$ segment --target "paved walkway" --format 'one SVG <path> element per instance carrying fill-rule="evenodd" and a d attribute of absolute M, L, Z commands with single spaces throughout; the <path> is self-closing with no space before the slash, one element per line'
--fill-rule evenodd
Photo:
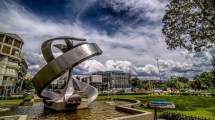
<path fill-rule="evenodd" d="M 38 94 L 34 94 L 34 102 L 41 102 L 43 100 L 41 98 L 36 95 Z"/>

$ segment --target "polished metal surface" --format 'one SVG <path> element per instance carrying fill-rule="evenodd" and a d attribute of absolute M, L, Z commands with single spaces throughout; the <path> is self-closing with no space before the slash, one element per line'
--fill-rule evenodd
<path fill-rule="evenodd" d="M 53 109 L 59 109 L 57 108 L 53 108 L 53 104 L 60 103 L 66 103 L 61 105 L 62 109 L 62 110 L 68 108 L 69 106 L 74 107 L 80 105 L 82 101 L 82 99 L 77 93 L 77 91 L 81 91 L 85 93 L 88 97 L 88 104 L 89 104 L 94 100 L 95 100 L 98 94 L 98 93 L 97 89 L 91 86 L 81 82 L 75 78 L 72 77 L 71 74 L 73 68 L 82 62 L 94 56 L 102 54 L 102 52 L 100 48 L 94 43 L 90 43 L 82 42 L 78 44 L 74 45 L 73 44 L 73 40 L 80 41 L 85 41 L 85 39 L 73 37 L 65 36 L 61 37 L 59 37 L 47 40 L 42 44 L 42 53 L 47 63 L 34 77 L 33 80 L 33 84 L 36 90 L 38 96 L 44 99 L 44 103 L 49 107 Z M 45 89 L 50 83 L 58 78 L 63 75 L 64 76 L 65 76 L 67 83 L 63 90 L 60 94 L 58 94 L 52 91 Z M 56 48 L 60 49 L 63 54 L 56 58 L 54 56 L 51 50 L 51 46 L 53 41 L 55 41 L 56 40 L 64 40 L 66 44 L 66 45 L 62 44 L 58 44 L 54 45 Z"/>

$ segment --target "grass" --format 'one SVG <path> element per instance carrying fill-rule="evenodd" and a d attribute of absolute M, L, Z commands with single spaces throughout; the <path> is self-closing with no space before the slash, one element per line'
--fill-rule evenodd
<path fill-rule="evenodd" d="M 193 115 L 203 117 L 215 117 L 215 98 L 213 97 L 192 96 L 187 96 L 171 95 L 115 95 L 112 97 L 117 98 L 126 98 L 139 100 L 145 105 L 140 107 L 140 109 L 148 111 L 152 111 L 153 110 L 146 107 L 145 106 L 148 102 L 148 101 L 155 100 L 162 100 L 169 101 L 175 104 L 176 106 L 176 110 L 173 110 L 180 113 L 188 115 Z M 107 96 L 100 96 L 97 98 L 107 98 Z"/>
<path fill-rule="evenodd" d="M 33 100 L 33 95 L 22 96 L 18 95 L 20 96 L 12 96 L 6 97 L 2 99 L 3 98 L 0 98 L 0 102 L 4 103 L 13 102 L 17 102 L 17 103 L 21 102 L 25 101 L 23 102 L 30 101 L 32 98 Z"/>
<path fill-rule="evenodd" d="M 22 99 L 15 99 L 13 100 L 0 100 L 2 103 L 9 102 L 22 102 L 24 100 Z"/>

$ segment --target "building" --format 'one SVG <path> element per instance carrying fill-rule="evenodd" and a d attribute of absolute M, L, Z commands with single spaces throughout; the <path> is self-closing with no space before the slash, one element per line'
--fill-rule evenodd
<path fill-rule="evenodd" d="M 16 87 L 20 86 L 24 76 L 27 74 L 27 70 L 28 68 L 27 64 L 21 51 L 22 47 L 24 43 L 23 41 L 17 34 L 7 33 L 0 32 L 0 89 L 0 94 L 10 93 L 13 94 L 15 90 Z"/>
<path fill-rule="evenodd" d="M 81 82 L 83 82 L 87 84 L 91 85 L 95 87 L 99 90 L 103 90 L 105 87 L 106 89 L 107 83 L 102 82 L 102 75 L 92 75 L 85 77 L 81 78 Z"/>
<path fill-rule="evenodd" d="M 93 75 L 88 77 L 82 78 L 83 83 L 84 82 L 90 84 L 97 88 L 99 88 L 99 90 L 103 90 L 111 88 L 112 89 L 116 92 L 116 91 L 121 90 L 125 90 L 126 92 L 130 91 L 130 83 L 131 75 L 129 73 L 125 73 L 121 71 L 99 71 L 91 74 Z"/>

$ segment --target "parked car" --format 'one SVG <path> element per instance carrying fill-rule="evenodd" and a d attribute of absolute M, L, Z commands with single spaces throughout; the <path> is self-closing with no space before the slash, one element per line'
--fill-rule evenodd
<path fill-rule="evenodd" d="M 29 95 L 33 94 L 33 92 L 29 91 L 25 91 L 24 90 L 23 95 Z"/>
<path fill-rule="evenodd" d="M 105 94 L 109 94 L 114 92 L 110 89 L 106 89 L 108 90 L 105 90 L 101 93 Z"/>
<path fill-rule="evenodd" d="M 159 93 L 163 92 L 164 91 L 159 89 L 155 89 L 153 90 L 152 91 L 152 92 Z"/>

